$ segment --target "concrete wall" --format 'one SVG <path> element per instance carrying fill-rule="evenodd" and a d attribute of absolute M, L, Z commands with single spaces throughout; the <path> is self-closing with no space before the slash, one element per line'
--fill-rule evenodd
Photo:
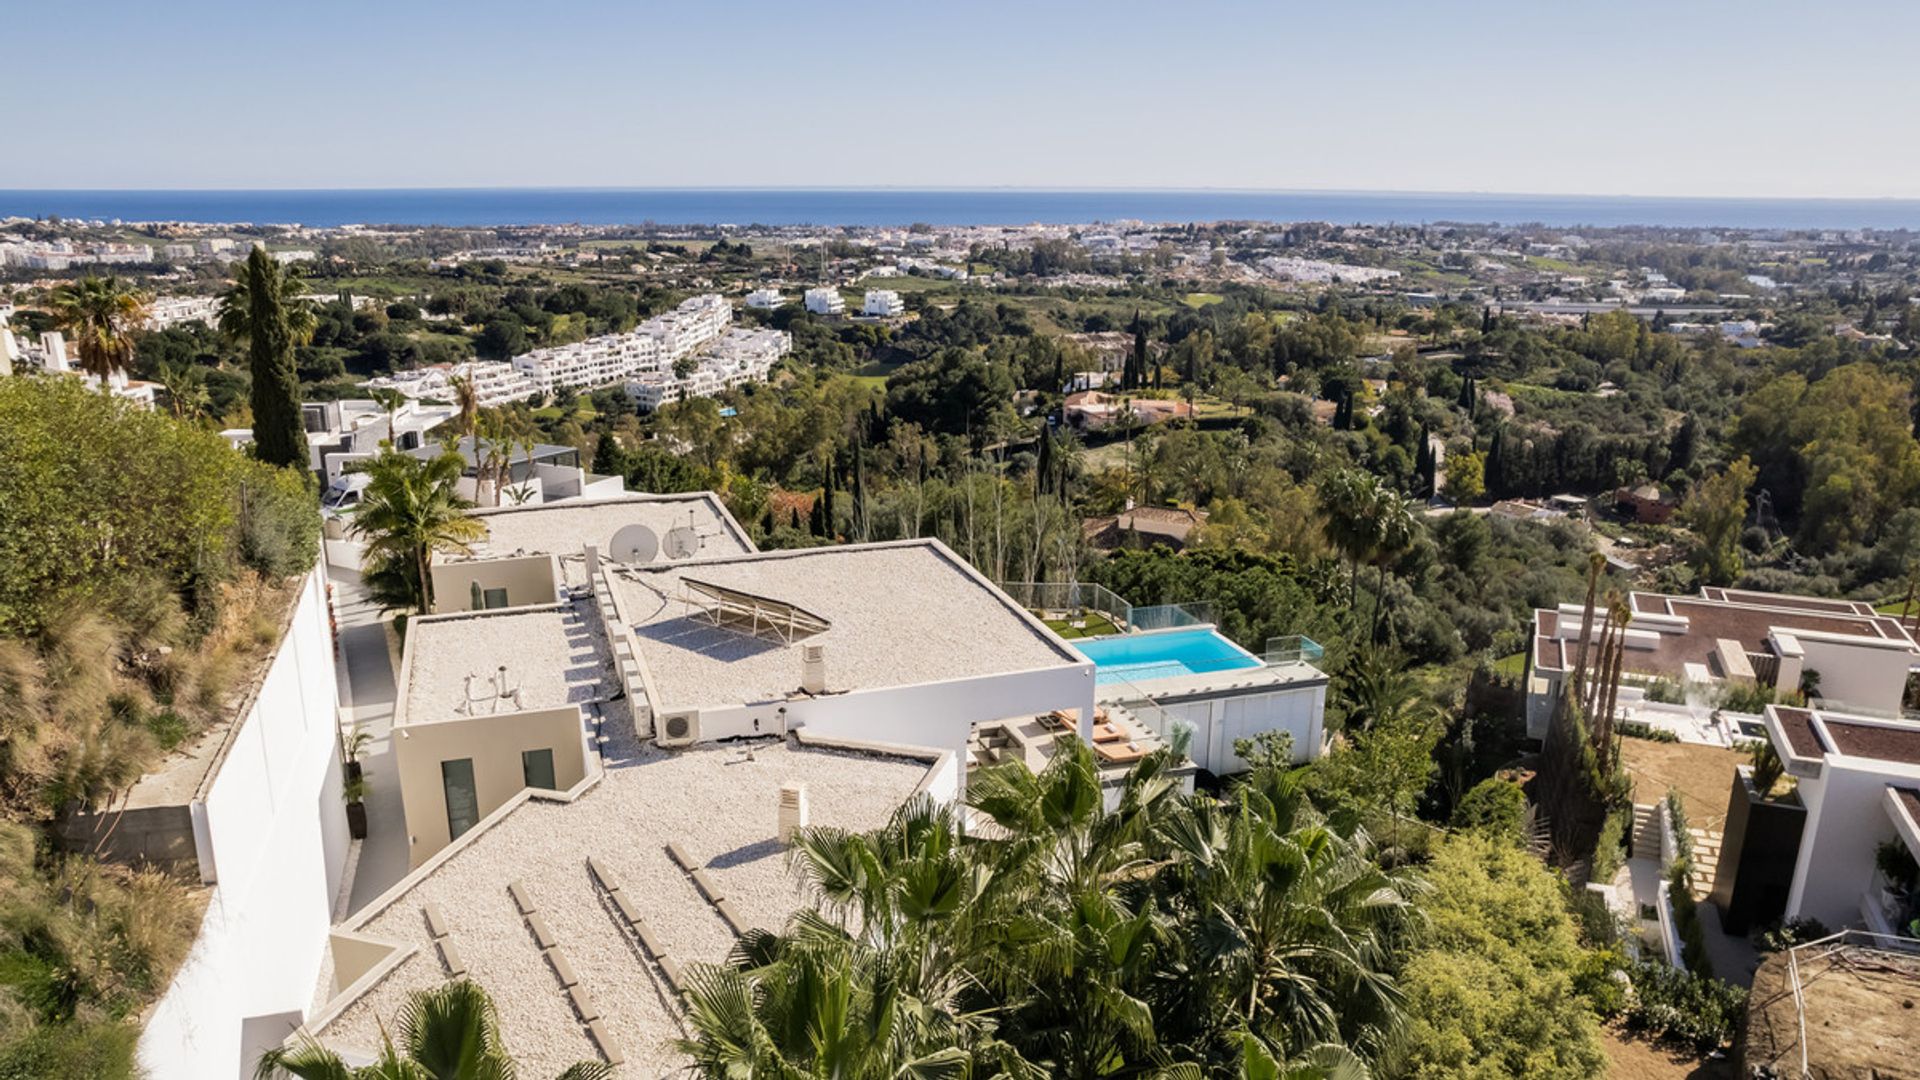
<path fill-rule="evenodd" d="M 308 577 L 284 638 L 255 699 L 230 731 L 228 745 L 191 806 L 201 876 L 214 886 L 199 934 L 172 983 L 150 1013 L 138 1048 L 140 1064 L 152 1080 L 248 1076 L 258 1052 L 281 1041 L 312 1001 L 348 849 L 340 770 L 335 663 L 322 578 L 317 572 Z"/>
<path fill-rule="evenodd" d="M 477 581 L 483 589 L 506 588 L 509 607 L 556 603 L 559 599 L 557 583 L 562 580 L 557 557 L 550 554 L 457 562 L 435 562 L 431 567 L 434 595 L 434 615 L 475 610 L 472 600 L 472 587 Z"/>
<path fill-rule="evenodd" d="M 473 762 L 478 818 L 483 818 L 525 789 L 522 751 L 545 748 L 554 751 L 555 784 L 562 791 L 580 782 L 587 770 L 586 729 L 578 705 L 555 708 L 404 724 L 394 731 L 396 764 L 409 836 L 409 867 L 417 867 L 451 842 L 441 765 L 443 761 L 470 758 Z"/>

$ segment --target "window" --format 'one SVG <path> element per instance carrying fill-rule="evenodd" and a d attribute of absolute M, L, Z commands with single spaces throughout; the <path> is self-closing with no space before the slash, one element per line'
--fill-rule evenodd
<path fill-rule="evenodd" d="M 488 609 L 503 608 L 508 606 L 508 592 L 506 588 L 485 588 L 483 595 L 484 608 Z"/>
<path fill-rule="evenodd" d="M 456 839 L 475 825 L 479 816 L 472 759 L 445 760 L 441 765 L 450 839 Z"/>
<path fill-rule="evenodd" d="M 556 789 L 553 755 L 553 750 L 546 748 L 523 751 L 522 755 L 524 780 L 527 787 L 551 790 Z"/>

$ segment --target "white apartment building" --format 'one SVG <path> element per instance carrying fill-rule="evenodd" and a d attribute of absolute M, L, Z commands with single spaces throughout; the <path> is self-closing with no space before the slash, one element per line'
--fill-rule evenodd
<path fill-rule="evenodd" d="M 696 351 L 722 334 L 732 322 L 732 309 L 723 296 L 716 294 L 703 294 L 684 301 L 674 311 L 646 321 L 635 331 L 652 337 L 657 341 L 662 363 L 669 364 Z"/>
<path fill-rule="evenodd" d="M 540 387 L 525 374 L 514 369 L 512 364 L 499 361 L 467 361 L 456 364 L 442 364 L 371 379 L 362 385 L 372 388 L 393 389 L 412 399 L 451 402 L 453 398 L 452 379 L 464 378 L 471 381 L 478 403 L 483 407 L 492 407 L 529 398 L 541 392 Z"/>
<path fill-rule="evenodd" d="M 897 291 L 882 289 L 878 290 L 868 290 L 865 294 L 863 305 L 863 313 L 868 316 L 885 317 L 892 317 L 904 314 L 906 309 L 903 301 Z"/>
<path fill-rule="evenodd" d="M 749 382 L 764 381 L 777 361 L 792 350 L 792 336 L 784 331 L 735 329 L 720 337 L 699 359 L 697 366 L 683 378 L 668 365 L 642 373 L 627 383 L 626 392 L 638 407 L 649 411 L 656 410 L 666 403 L 696 397 L 708 397 Z"/>
<path fill-rule="evenodd" d="M 156 298 L 149 306 L 146 327 L 152 330 L 161 330 L 196 320 L 206 323 L 210 327 L 216 323 L 219 304 L 218 297 L 173 296 Z"/>
<path fill-rule="evenodd" d="M 843 315 L 846 309 L 844 300 L 836 288 L 828 287 L 820 287 L 806 290 L 804 297 L 805 308 L 810 312 L 817 315 Z"/>
<path fill-rule="evenodd" d="M 182 260 L 195 258 L 197 254 L 195 246 L 189 243 L 168 243 L 163 246 L 162 253 L 169 260 Z"/>
<path fill-rule="evenodd" d="M 562 388 L 591 388 L 616 382 L 635 371 L 654 369 L 661 359 L 658 339 L 646 333 L 636 333 L 601 336 L 577 343 L 541 349 L 515 357 L 511 362 L 512 367 L 532 381 L 543 394 Z"/>
<path fill-rule="evenodd" d="M 746 307 L 762 310 L 771 310 L 779 307 L 784 301 L 778 289 L 764 288 L 749 293 L 745 300 Z"/>

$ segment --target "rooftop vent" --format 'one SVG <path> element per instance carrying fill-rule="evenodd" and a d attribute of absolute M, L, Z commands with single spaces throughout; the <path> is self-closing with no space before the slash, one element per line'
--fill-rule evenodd
<path fill-rule="evenodd" d="M 808 826 L 809 815 L 807 793 L 805 784 L 791 780 L 782 786 L 779 797 L 778 818 L 778 841 L 784 845 L 791 844 L 794 833 Z"/>
<path fill-rule="evenodd" d="M 817 695 L 826 692 L 826 661 L 824 644 L 803 644 L 802 649 L 802 669 L 801 689 L 807 693 Z"/>

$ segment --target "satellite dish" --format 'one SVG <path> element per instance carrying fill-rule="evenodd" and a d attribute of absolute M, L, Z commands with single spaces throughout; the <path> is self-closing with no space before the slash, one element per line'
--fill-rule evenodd
<path fill-rule="evenodd" d="M 653 561 L 659 552 L 660 544 L 659 537 L 652 529 L 644 525 L 632 524 L 621 528 L 612 536 L 609 546 L 609 558 L 619 563 L 644 564 Z"/>
<path fill-rule="evenodd" d="M 688 558 L 698 553 L 702 545 L 702 541 L 696 530 L 690 526 L 678 526 L 668 532 L 665 541 L 665 550 L 668 558 L 681 559 Z"/>

